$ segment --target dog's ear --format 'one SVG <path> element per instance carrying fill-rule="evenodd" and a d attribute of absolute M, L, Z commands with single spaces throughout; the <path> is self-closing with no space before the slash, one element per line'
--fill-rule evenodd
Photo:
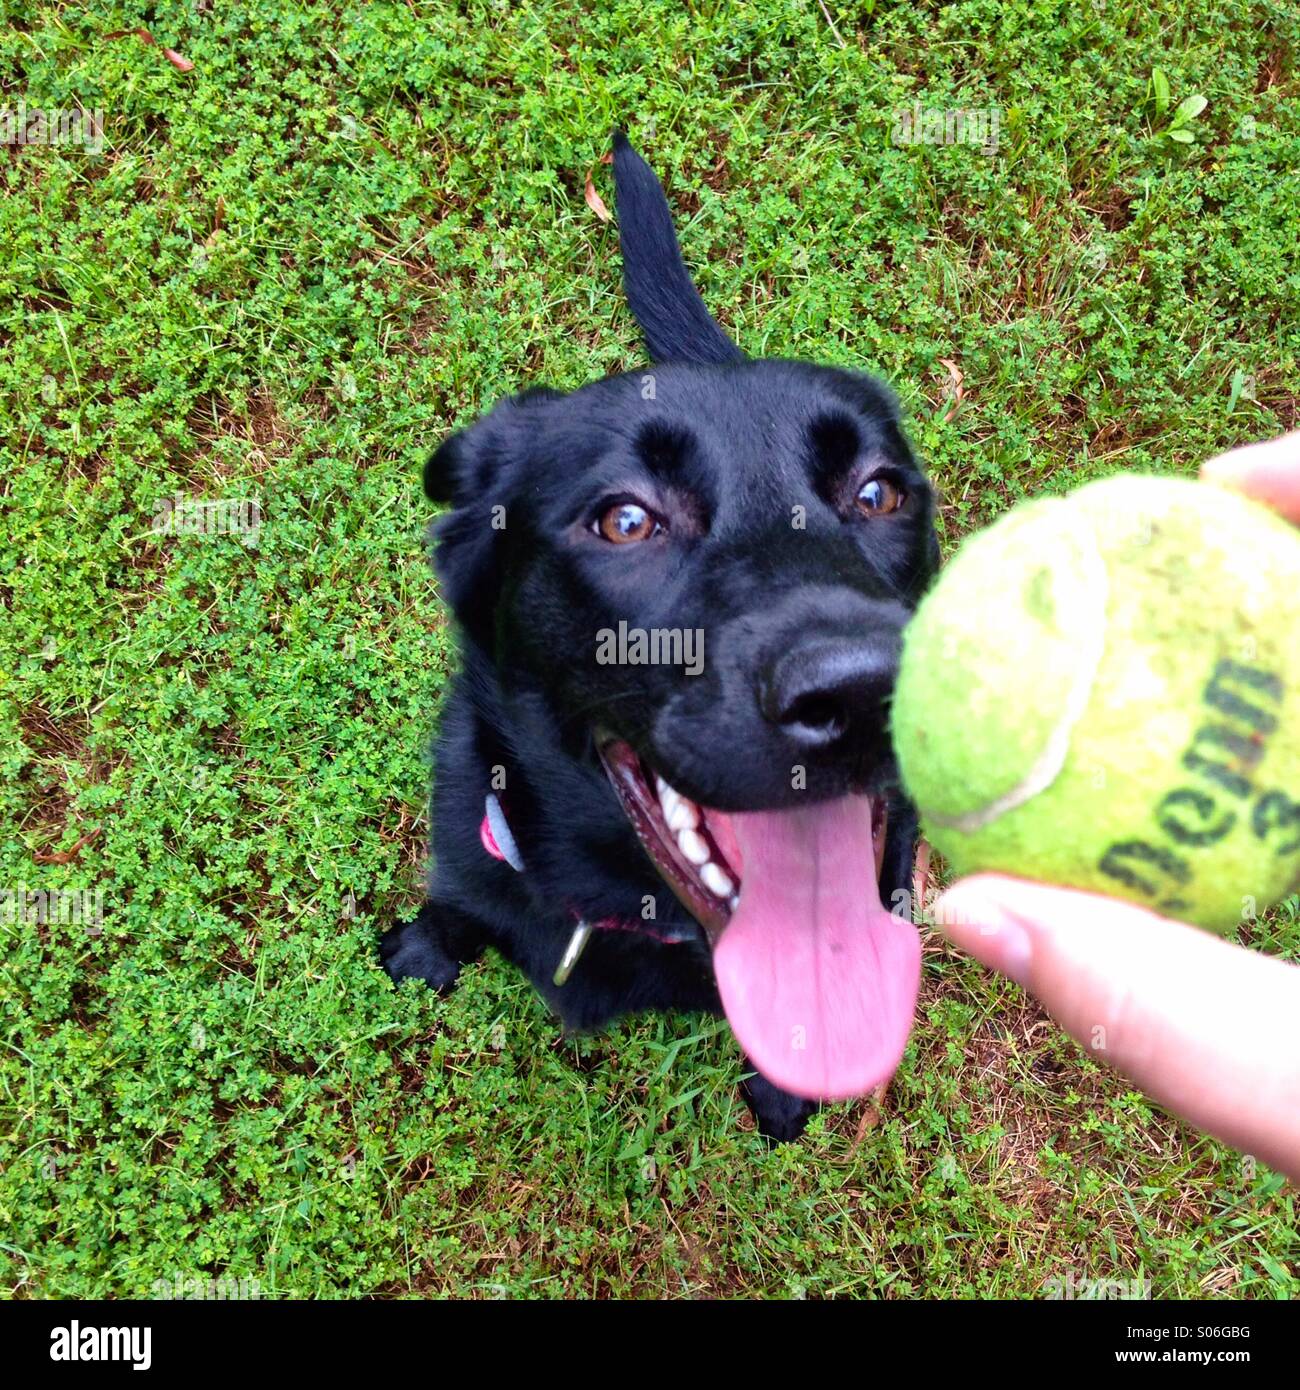
<path fill-rule="evenodd" d="M 443 441 L 428 459 L 423 470 L 423 485 L 426 496 L 433 502 L 445 505 L 452 503 L 455 494 L 458 456 L 462 442 L 463 432 L 456 432 Z"/>
<path fill-rule="evenodd" d="M 534 388 L 498 404 L 485 417 L 446 439 L 426 462 L 423 477 L 425 491 L 432 501 L 451 504 L 452 510 L 437 521 L 433 529 L 435 567 L 440 579 L 441 593 L 469 638 L 485 646 L 490 644 L 496 604 L 500 592 L 505 544 L 510 540 L 509 509 L 515 481 L 525 464 L 537 429 L 536 411 L 563 394 L 546 388 Z"/>
<path fill-rule="evenodd" d="M 494 454 L 486 436 L 508 434 L 516 413 L 562 397 L 562 393 L 546 387 L 532 387 L 500 403 L 475 425 L 454 433 L 441 443 L 426 462 L 423 472 L 423 487 L 428 498 L 435 503 L 461 505 L 491 488 L 497 471 Z M 508 448 L 508 442 L 503 439 L 500 446 Z"/>

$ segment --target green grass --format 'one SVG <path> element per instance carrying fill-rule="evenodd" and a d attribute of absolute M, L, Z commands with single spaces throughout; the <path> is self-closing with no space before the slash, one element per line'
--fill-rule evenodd
<path fill-rule="evenodd" d="M 256 1277 L 266 1295 L 1039 1295 L 1046 1278 L 1149 1276 L 1155 1295 L 1294 1296 L 1300 1289 L 1294 1195 L 1276 1176 L 1180 1126 L 1084 1056 L 1023 998 L 927 937 L 924 1006 L 900 1075 L 882 1103 L 831 1107 L 802 1144 L 766 1151 L 737 1100 L 737 1049 L 714 1021 L 654 1019 L 568 1042 L 519 978 L 496 959 L 470 969 L 450 1000 L 390 987 L 374 962 L 374 936 L 419 899 L 429 738 L 455 648 L 423 555 L 419 465 L 443 432 L 530 382 L 570 387 L 641 360 L 618 284 L 617 236 L 583 202 L 586 172 L 612 202 L 601 154 L 621 121 L 666 177 L 701 290 L 746 349 L 865 366 L 895 382 L 944 499 L 945 545 L 1023 496 L 1119 467 L 1188 470 L 1214 449 L 1296 427 L 1300 393 L 1300 28 L 1293 3 L 979 0 L 945 4 L 536 3 L 17 5 L 0 2 L 0 105 L 103 108 L 105 147 L 0 149 L 0 799 L 0 886 L 103 889 L 104 927 L 8 924 L 0 991 L 0 1277 L 14 1296 L 147 1295 L 156 1279 Z M 892 112 L 912 104 L 999 110 L 1000 149 L 891 144 Z M 179 491 L 204 500 L 258 498 L 260 541 L 150 533 L 158 502 Z M 1300 935 L 1296 901 L 1255 929 L 1256 944 L 1295 957 Z M 1207 98 L 1185 144 L 1168 134 L 1189 96 Z M 963 397 L 953 412 L 945 357 L 963 373 Z"/>

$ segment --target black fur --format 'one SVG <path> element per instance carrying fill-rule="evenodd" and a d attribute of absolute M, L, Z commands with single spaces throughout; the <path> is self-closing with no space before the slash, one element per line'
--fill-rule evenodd
<path fill-rule="evenodd" d="M 886 716 L 901 627 L 938 565 L 930 492 L 911 455 L 891 394 L 874 379 L 849 370 L 776 360 L 747 361 L 705 309 L 686 272 L 659 181 L 622 137 L 615 136 L 615 173 L 627 295 L 657 366 L 562 393 L 537 388 L 507 400 L 438 448 L 424 472 L 427 494 L 452 508 L 435 526 L 435 557 L 443 595 L 461 626 L 463 663 L 447 695 L 436 752 L 429 900 L 418 916 L 381 940 L 388 973 L 450 989 L 461 965 L 492 944 L 520 966 L 569 1028 L 594 1028 L 632 1010 L 720 1010 L 707 941 L 642 850 L 595 754 L 593 729 L 615 732 L 687 796 L 724 811 L 792 805 L 791 765 L 807 767 L 807 798 L 894 787 Z M 709 660 L 698 677 L 671 666 L 603 665 L 595 660 L 597 633 L 622 621 L 644 628 L 703 629 Z M 777 1140 L 797 1137 L 815 1107 L 754 1076 L 744 1089 L 762 1131 Z M 551 980 L 577 919 L 640 922 L 647 897 L 655 902 L 654 929 L 690 938 L 668 945 L 642 931 L 597 930 L 566 985 Z M 666 535 L 634 545 L 611 545 L 591 525 L 608 505 L 633 497 L 664 519 Z M 881 887 L 885 902 L 909 885 L 915 818 L 895 790 Z M 521 874 L 485 853 L 478 834 L 486 796 L 498 788 L 526 866 Z M 867 518 L 854 508 L 855 490 L 869 477 L 891 480 L 907 499 L 895 513 Z M 808 673 L 849 662 L 855 677 L 836 686 L 833 721 Z"/>

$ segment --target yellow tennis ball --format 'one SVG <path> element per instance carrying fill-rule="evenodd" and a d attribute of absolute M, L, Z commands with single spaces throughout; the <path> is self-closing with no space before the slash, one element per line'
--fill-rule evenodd
<path fill-rule="evenodd" d="M 987 869 L 1119 896 L 1211 929 L 1226 931 L 1300 887 L 1300 534 L 1259 504 L 1212 485 L 1161 477 L 1119 476 L 1086 485 L 1069 496 L 1023 504 L 961 546 L 907 629 L 893 708 L 893 732 L 902 780 L 920 810 L 925 834 L 959 874 Z"/>

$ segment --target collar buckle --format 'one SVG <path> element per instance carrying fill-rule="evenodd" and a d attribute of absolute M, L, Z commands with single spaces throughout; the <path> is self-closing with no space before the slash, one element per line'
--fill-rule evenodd
<path fill-rule="evenodd" d="M 556 968 L 552 978 L 557 987 L 565 984 L 576 966 L 593 932 L 593 925 L 583 920 L 579 920 L 571 936 L 559 963 Z"/>

